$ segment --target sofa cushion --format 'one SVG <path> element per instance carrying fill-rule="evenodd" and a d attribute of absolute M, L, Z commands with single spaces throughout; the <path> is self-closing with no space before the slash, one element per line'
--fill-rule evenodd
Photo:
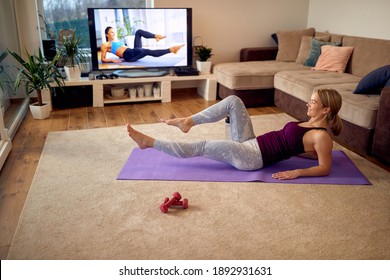
<path fill-rule="evenodd" d="M 295 62 L 300 64 L 304 64 L 304 62 L 307 58 L 309 55 L 311 47 L 312 36 L 304 36 L 301 38 L 301 42 L 297 58 L 296 58 Z"/>
<path fill-rule="evenodd" d="M 277 45 L 278 45 L 278 41 L 277 34 L 275 33 L 273 33 L 272 32 L 271 37 L 274 41 L 276 44 Z"/>
<path fill-rule="evenodd" d="M 341 47 L 325 45 L 321 47 L 321 54 L 314 68 L 311 69 L 318 70 L 334 71 L 337 72 L 342 73 L 344 72 L 350 57 L 354 49 L 354 46 L 345 47 Z"/>
<path fill-rule="evenodd" d="M 214 73 L 218 83 L 219 83 L 230 89 L 240 90 L 251 89 L 263 89 L 274 88 L 274 74 L 280 71 L 309 69 L 309 67 L 293 62 L 262 61 L 261 61 L 251 61 L 247 62 L 238 62 L 217 64 L 214 68 Z"/>
<path fill-rule="evenodd" d="M 369 73 L 360 80 L 354 92 L 358 94 L 362 93 L 373 94 L 380 94 L 381 90 L 386 84 L 386 83 L 390 83 L 390 65 L 386 65 L 376 69 Z"/>
<path fill-rule="evenodd" d="M 304 36 L 314 36 L 315 30 L 314 28 L 307 28 L 309 29 L 294 31 L 289 31 L 277 32 L 278 44 L 279 50 L 278 48 L 278 53 L 276 59 L 277 61 L 288 62 L 294 62 L 297 58 L 301 42 L 301 38 Z"/>
<path fill-rule="evenodd" d="M 308 57 L 307 58 L 304 62 L 303 64 L 307 66 L 315 66 L 319 57 L 321 53 L 321 47 L 324 45 L 330 45 L 337 46 L 341 46 L 341 42 L 326 42 L 318 40 L 313 38 L 311 41 L 311 46 Z"/>
<path fill-rule="evenodd" d="M 324 71 L 302 70 L 296 71 L 282 71 L 275 74 L 274 83 L 275 88 L 279 89 L 285 92 L 289 93 L 293 92 L 294 96 L 306 102 L 309 100 L 314 88 L 323 85 L 335 84 L 354 83 L 355 85 L 360 81 L 360 77 L 345 73 L 332 72 Z"/>
<path fill-rule="evenodd" d="M 299 51 L 297 58 L 295 62 L 297 63 L 304 64 L 305 60 L 309 57 L 310 52 L 312 48 L 312 40 L 315 40 L 313 39 L 323 42 L 328 42 L 330 39 L 330 35 L 326 35 L 322 36 L 318 36 L 314 37 L 310 36 L 304 36 L 302 37 Z M 310 66 L 315 66 L 313 65 L 307 65 Z"/>
<path fill-rule="evenodd" d="M 354 50 L 349 63 L 347 67 L 346 72 L 350 73 L 354 75 L 362 77 L 374 70 L 384 65 L 390 65 L 390 40 L 376 39 L 359 37 L 347 36 L 343 36 L 343 46 L 354 46 Z"/>
<path fill-rule="evenodd" d="M 342 40 L 344 36 L 345 35 L 336 34 L 325 32 L 317 32 L 316 30 L 315 37 L 319 37 L 328 36 L 330 39 L 326 41 L 333 42 L 342 42 Z"/>

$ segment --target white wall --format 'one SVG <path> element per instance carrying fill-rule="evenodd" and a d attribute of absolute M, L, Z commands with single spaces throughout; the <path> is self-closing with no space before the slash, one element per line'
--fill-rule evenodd
<path fill-rule="evenodd" d="M 18 37 L 18 33 L 16 21 L 15 17 L 13 1 L 7 0 L 1 0 L 0 17 L 0 34 L 3 34 L 2 38 L 0 41 L 0 49 L 4 51 L 10 49 L 18 52 L 19 50 Z"/>
<path fill-rule="evenodd" d="M 342 34 L 374 38 L 390 39 L 390 0 L 310 0 L 308 23 L 309 26 L 313 26 L 320 31 L 328 31 L 332 33 Z"/>
<path fill-rule="evenodd" d="M 239 50 L 244 47 L 271 46 L 275 45 L 269 34 L 282 30 L 290 30 L 306 28 L 309 4 L 309 0 L 199 0 L 154 0 L 155 7 L 188 7 L 192 8 L 193 16 L 193 37 L 198 36 L 202 37 L 204 45 L 213 48 L 214 55 L 212 58 L 213 65 L 220 62 L 239 61 Z M 202 41 L 196 40 L 195 43 L 198 44 Z"/>

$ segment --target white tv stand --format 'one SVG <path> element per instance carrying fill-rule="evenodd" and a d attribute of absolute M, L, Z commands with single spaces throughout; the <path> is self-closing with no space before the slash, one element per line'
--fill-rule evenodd
<path fill-rule="evenodd" d="M 171 102 L 171 89 L 181 82 L 195 82 L 197 87 L 197 93 L 205 99 L 208 100 L 216 100 L 216 93 L 217 83 L 214 74 L 201 74 L 198 76 L 167 76 L 153 77 L 131 78 L 124 78 L 97 80 L 90 80 L 87 78 L 81 78 L 77 80 L 65 80 L 65 86 L 79 86 L 92 85 L 93 89 L 93 107 L 102 107 L 105 105 L 103 104 L 133 102 L 152 101 Z M 104 93 L 110 87 L 114 85 L 126 88 L 141 85 L 146 83 L 158 83 L 161 91 L 160 97 L 156 97 L 152 96 L 148 97 L 141 97 L 131 98 L 128 96 L 122 99 L 111 99 L 105 98 Z M 52 104 L 51 95 L 47 89 L 42 92 L 43 101 Z"/>

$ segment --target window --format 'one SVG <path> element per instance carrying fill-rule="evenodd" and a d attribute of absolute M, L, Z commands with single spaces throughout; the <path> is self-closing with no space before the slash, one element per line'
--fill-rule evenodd
<path fill-rule="evenodd" d="M 73 29 L 77 30 L 77 35 L 82 38 L 81 47 L 90 48 L 88 21 L 87 8 L 92 7 L 106 7 L 110 8 L 115 7 L 130 7 L 141 8 L 150 7 L 150 0 L 82 0 L 84 1 L 76 0 L 37 0 L 40 7 L 40 15 L 41 35 L 42 39 L 58 39 L 59 30 L 64 29 Z"/>

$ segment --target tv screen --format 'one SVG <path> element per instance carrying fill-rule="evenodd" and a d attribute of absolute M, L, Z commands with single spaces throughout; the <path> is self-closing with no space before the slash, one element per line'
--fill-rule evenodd
<path fill-rule="evenodd" d="M 188 67 L 192 66 L 192 12 L 191 8 L 88 8 L 88 16 L 91 47 L 92 63 L 92 67 L 94 71 L 103 71 L 135 69 L 160 69 L 178 67 Z"/>

